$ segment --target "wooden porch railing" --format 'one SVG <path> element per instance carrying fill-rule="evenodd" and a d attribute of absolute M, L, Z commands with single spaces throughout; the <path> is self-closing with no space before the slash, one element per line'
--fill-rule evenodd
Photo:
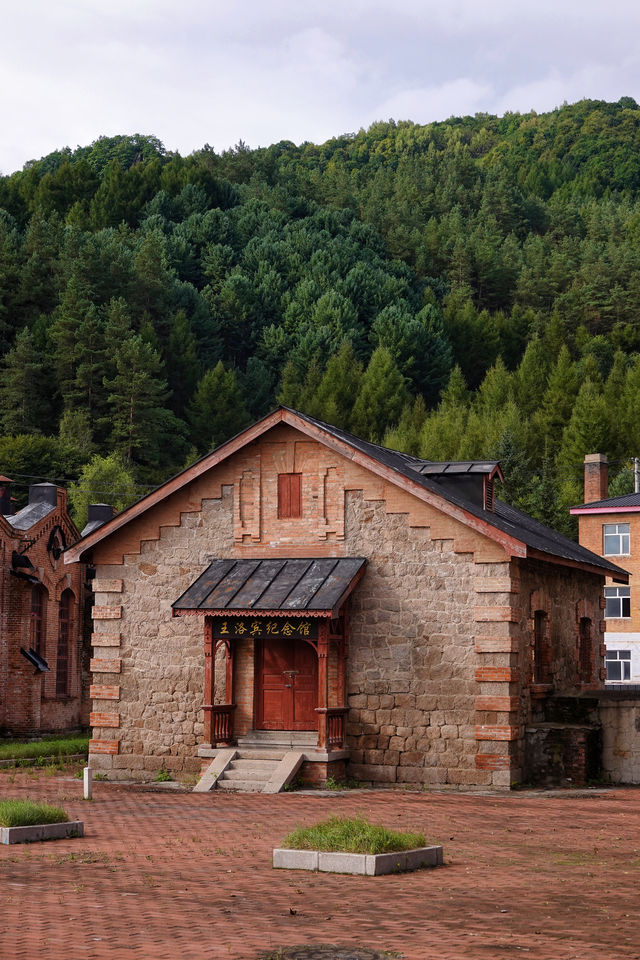
<path fill-rule="evenodd" d="M 316 712 L 319 716 L 318 729 L 318 747 L 325 750 L 340 749 L 344 746 L 345 734 L 345 720 L 348 713 L 348 707 L 342 707 L 340 708 L 316 708 Z"/>
<path fill-rule="evenodd" d="M 204 710 L 210 714 L 211 736 L 211 743 L 230 743 L 233 739 L 233 713 L 236 708 L 236 704 L 216 704 L 214 705 L 205 705 Z"/>

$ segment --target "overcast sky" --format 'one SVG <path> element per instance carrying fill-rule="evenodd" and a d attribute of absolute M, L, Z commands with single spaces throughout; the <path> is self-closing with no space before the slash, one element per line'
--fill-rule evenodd
<path fill-rule="evenodd" d="M 219 152 L 241 140 L 253 147 L 283 140 L 319 142 L 390 117 L 424 123 L 462 114 L 543 111 L 584 97 L 615 100 L 626 94 L 640 100 L 640 4 L 635 0 L 410 0 L 100 0 L 23 0 L 3 5 L 0 68 L 0 173 L 9 173 L 57 148 L 89 144 L 99 136 L 138 132 L 157 136 L 168 149 L 187 154 L 207 142 Z"/>

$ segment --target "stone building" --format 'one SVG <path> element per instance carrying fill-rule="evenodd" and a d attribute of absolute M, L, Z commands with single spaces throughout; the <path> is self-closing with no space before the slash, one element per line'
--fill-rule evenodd
<path fill-rule="evenodd" d="M 65 565 L 62 556 L 64 549 L 80 537 L 67 511 L 66 491 L 48 482 L 30 486 L 28 504 L 14 515 L 12 511 L 11 480 L 2 476 L 0 484 L 0 731 L 5 734 L 31 734 L 66 731 L 88 725 L 88 682 L 88 664 L 83 662 L 84 567 L 80 564 Z"/>
<path fill-rule="evenodd" d="M 113 778 L 151 778 L 160 770 L 197 772 L 210 763 L 209 784 L 274 790 L 301 765 L 302 777 L 317 781 L 345 774 L 372 783 L 504 788 L 538 772 L 547 706 L 551 698 L 576 697 L 601 686 L 603 678 L 601 604 L 605 576 L 627 581 L 623 570 L 502 503 L 493 492 L 502 475 L 497 462 L 434 463 L 382 448 L 287 408 L 278 409 L 82 539 L 65 553 L 65 563 L 87 562 L 96 566 L 90 764 Z M 585 748 L 572 742 L 565 768 L 585 776 Z"/>

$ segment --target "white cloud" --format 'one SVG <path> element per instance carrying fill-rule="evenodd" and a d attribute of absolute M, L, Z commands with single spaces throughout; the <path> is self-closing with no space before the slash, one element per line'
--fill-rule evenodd
<path fill-rule="evenodd" d="M 466 76 L 453 81 L 429 87 L 402 90 L 385 99 L 375 110 L 375 116 L 371 118 L 381 120 L 392 118 L 398 120 L 410 119 L 418 123 L 427 123 L 437 120 L 443 120 L 453 115 L 470 114 L 483 110 L 492 93 L 491 87 L 487 84 L 479 84 Z"/>
<path fill-rule="evenodd" d="M 142 132 L 156 135 L 170 148 L 187 153 L 208 141 L 221 150 L 242 139 L 253 146 L 283 139 L 319 141 L 391 116 L 424 122 L 464 113 L 542 110 L 585 96 L 612 99 L 627 94 L 640 99 L 640 62 L 636 51 L 640 5 L 626 0 L 611 0 L 606 7 L 592 0 L 389 0 L 323 0 L 323 4 L 282 0 L 166 0 L 24 0 L 3 10 L 2 57 L 0 61 L 0 169 L 9 172 L 57 147 L 89 143 L 102 134 Z"/>

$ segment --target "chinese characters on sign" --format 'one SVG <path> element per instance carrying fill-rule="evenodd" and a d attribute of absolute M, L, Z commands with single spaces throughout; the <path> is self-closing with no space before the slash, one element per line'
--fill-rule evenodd
<path fill-rule="evenodd" d="M 272 637 L 283 638 L 293 638 L 316 639 L 318 634 L 318 621 L 300 618 L 279 618 L 213 617 L 213 635 L 218 638 L 238 638 L 267 639 Z"/>

